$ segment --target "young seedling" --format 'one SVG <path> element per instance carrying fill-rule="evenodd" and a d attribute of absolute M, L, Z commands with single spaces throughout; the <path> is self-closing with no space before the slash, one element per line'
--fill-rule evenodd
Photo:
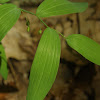
<path fill-rule="evenodd" d="M 3 5 L 0 5 L 0 41 L 3 39 L 6 34 L 13 26 L 16 22 L 20 16 L 21 12 L 25 12 L 31 14 L 35 16 L 47 27 L 43 33 L 42 37 L 41 38 L 35 55 L 31 69 L 30 77 L 29 82 L 29 86 L 28 88 L 26 100 L 43 100 L 49 91 L 53 84 L 56 77 L 59 65 L 60 60 L 61 48 L 61 42 L 59 36 L 60 35 L 65 39 L 69 46 L 76 50 L 78 52 L 84 57 L 90 61 L 98 65 L 100 65 L 100 45 L 94 41 L 85 36 L 78 34 L 69 35 L 68 37 L 62 36 L 64 35 L 59 32 L 58 32 L 54 29 L 50 28 L 41 18 L 46 17 L 61 15 L 76 13 L 78 13 L 82 12 L 86 10 L 88 6 L 88 3 L 81 3 L 71 2 L 68 0 L 44 0 L 37 9 L 36 14 L 33 13 L 20 8 L 17 8 L 16 5 L 11 4 L 7 3 L 5 4 L 3 3 L 10 1 L 8 0 L 0 0 L 0 3 Z M 2 72 L 0 70 L 1 75 L 5 78 L 7 71 L 7 67 L 5 67 L 2 71 Z M 4 50 L 1 46 L 0 51 L 2 52 L 2 56 L 5 57 L 4 52 Z M 27 26 L 29 27 L 29 22 L 27 22 Z M 6 72 L 3 74 L 1 73 L 3 72 Z M 40 29 L 40 33 L 41 35 L 41 31 Z M 2 69 L 2 64 L 1 67 Z"/>

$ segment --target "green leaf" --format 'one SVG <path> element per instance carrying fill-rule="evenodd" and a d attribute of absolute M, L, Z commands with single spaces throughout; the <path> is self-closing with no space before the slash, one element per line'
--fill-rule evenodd
<path fill-rule="evenodd" d="M 1 57 L 0 62 L 0 74 L 4 77 L 2 78 L 7 79 L 8 73 L 7 64 L 6 55 L 3 47 L 0 43 L 0 59 Z"/>
<path fill-rule="evenodd" d="M 21 10 L 16 7 L 15 5 L 11 4 L 3 4 L 5 5 L 0 5 L 0 41 L 1 41 L 8 31 L 11 29 L 18 19 L 21 13 Z"/>
<path fill-rule="evenodd" d="M 98 65 L 100 65 L 100 45 L 91 39 L 85 36 L 78 34 L 72 34 L 74 35 L 70 35 L 66 38 L 68 45 L 74 49 L 83 56 L 90 61 Z"/>
<path fill-rule="evenodd" d="M 37 10 L 36 13 L 37 16 L 40 17 L 47 17 L 59 15 L 63 15 L 68 14 L 77 13 L 85 11 L 88 6 L 88 3 L 79 3 L 71 2 L 67 0 L 44 0 L 40 5 Z"/>
<path fill-rule="evenodd" d="M 7 2 L 11 0 L 0 0 L 1 5 L 2 4 Z"/>
<path fill-rule="evenodd" d="M 28 89 L 27 98 L 26 100 L 43 100 L 49 91 L 53 84 L 56 77 L 57 72 L 58 70 L 60 58 L 61 49 L 61 45 L 59 36 L 54 29 L 47 28 L 44 32 L 38 46 L 37 50 L 32 66 L 30 76 L 29 85 Z"/>

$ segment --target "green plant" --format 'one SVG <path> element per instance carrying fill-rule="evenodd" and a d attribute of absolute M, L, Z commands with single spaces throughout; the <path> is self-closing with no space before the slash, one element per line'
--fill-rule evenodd
<path fill-rule="evenodd" d="M 3 39 L 7 32 L 11 29 L 18 19 L 22 11 L 23 12 L 24 12 L 37 16 L 42 23 L 47 27 L 44 32 L 39 43 L 32 66 L 30 75 L 29 84 L 27 95 L 27 99 L 25 100 L 43 100 L 50 89 L 51 88 L 54 81 L 55 80 L 59 65 L 60 60 L 61 46 L 59 35 L 60 35 L 65 39 L 69 46 L 76 50 L 78 52 L 85 57 L 85 58 L 98 65 L 100 65 L 100 45 L 94 41 L 85 36 L 78 34 L 69 35 L 68 37 L 62 36 L 64 35 L 59 32 L 58 32 L 55 30 L 50 28 L 41 18 L 43 17 L 47 17 L 59 15 L 69 14 L 73 13 L 77 13 L 85 11 L 88 6 L 88 4 L 86 3 L 74 3 L 67 0 L 45 0 L 41 3 L 36 12 L 36 14 L 33 13 L 20 8 L 17 8 L 16 5 L 10 4 L 8 4 L 10 3 L 4 4 L 10 0 L 0 0 L 0 3 L 3 5 L 0 5 L 0 41 Z M 0 43 L 1 61 L 0 74 L 5 78 L 3 79 L 7 79 L 7 74 L 8 74 L 6 61 L 4 60 L 6 59 L 3 46 Z M 26 24 L 28 27 L 28 32 L 29 30 L 29 23 L 27 19 L 26 18 L 27 22 Z M 41 30 L 40 33 L 41 35 Z"/>

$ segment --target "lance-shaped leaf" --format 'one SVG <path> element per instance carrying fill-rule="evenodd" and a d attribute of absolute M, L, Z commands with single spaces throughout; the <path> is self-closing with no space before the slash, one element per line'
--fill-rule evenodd
<path fill-rule="evenodd" d="M 57 72 L 58 70 L 60 59 L 61 45 L 59 36 L 56 32 L 55 30 L 48 28 L 44 31 L 44 32 L 38 46 L 37 50 L 32 66 L 30 76 L 29 85 L 27 95 L 27 99 L 25 100 L 43 100 L 49 91 L 53 84 L 56 77 Z"/>
<path fill-rule="evenodd" d="M 1 41 L 8 31 L 11 29 L 18 19 L 21 13 L 21 10 L 14 5 L 12 4 L 3 4 L 5 5 L 0 5 L 0 41 Z"/>
<path fill-rule="evenodd" d="M 42 3 L 42 5 L 41 3 L 37 10 L 36 15 L 39 17 L 47 17 L 59 15 L 71 14 L 72 13 L 77 13 L 85 11 L 88 6 L 88 3 L 79 3 L 71 2 L 67 0 L 44 0 Z"/>
<path fill-rule="evenodd" d="M 0 43 L 0 73 L 4 79 L 7 79 L 8 74 L 7 63 L 5 52 L 3 47 Z"/>
<path fill-rule="evenodd" d="M 72 34 L 74 35 L 70 35 L 66 38 L 68 45 L 74 49 L 87 59 L 92 62 L 98 65 L 100 65 L 100 45 L 91 39 L 85 36 L 78 34 Z"/>
<path fill-rule="evenodd" d="M 1 5 L 2 4 L 7 2 L 11 0 L 0 0 Z"/>

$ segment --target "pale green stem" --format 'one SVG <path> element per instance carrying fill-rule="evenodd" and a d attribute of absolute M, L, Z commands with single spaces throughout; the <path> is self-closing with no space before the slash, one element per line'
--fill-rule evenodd
<path fill-rule="evenodd" d="M 49 27 L 41 18 L 37 16 L 42 23 L 48 28 Z"/>
<path fill-rule="evenodd" d="M 27 11 L 23 9 L 21 9 L 21 11 L 34 15 L 37 17 L 38 17 L 38 18 L 48 29 L 49 26 L 39 17 L 35 14 L 31 12 Z M 66 37 L 62 34 L 60 32 L 56 31 L 58 33 L 64 38 L 66 39 Z"/>
<path fill-rule="evenodd" d="M 33 13 L 23 9 L 21 9 L 21 11 L 31 14 L 36 16 L 37 15 Z"/>
<path fill-rule="evenodd" d="M 39 17 L 35 14 L 31 12 L 27 11 L 23 9 L 21 9 L 21 11 L 31 14 L 37 16 L 40 21 L 48 28 L 47 24 Z"/>

